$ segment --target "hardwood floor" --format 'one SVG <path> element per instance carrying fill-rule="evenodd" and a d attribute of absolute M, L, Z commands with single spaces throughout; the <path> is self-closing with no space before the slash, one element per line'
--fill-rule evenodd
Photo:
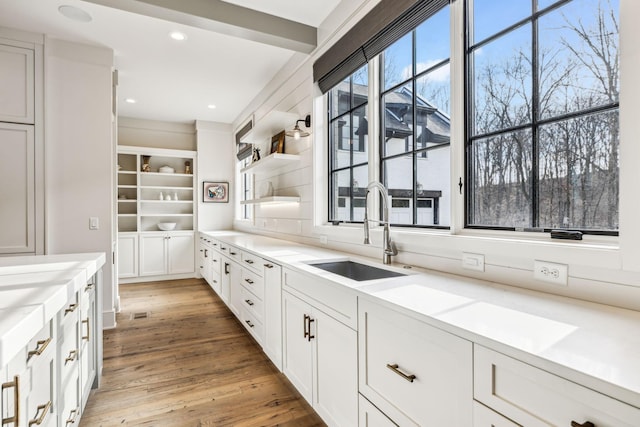
<path fill-rule="evenodd" d="M 267 357 L 226 306 L 203 280 L 199 279 L 180 280 L 120 285 L 122 312 L 117 315 L 117 329 L 104 331 L 104 367 L 101 389 L 92 391 L 81 421 L 81 427 L 114 426 L 286 426 L 290 427 L 324 426 L 323 422 Z"/>

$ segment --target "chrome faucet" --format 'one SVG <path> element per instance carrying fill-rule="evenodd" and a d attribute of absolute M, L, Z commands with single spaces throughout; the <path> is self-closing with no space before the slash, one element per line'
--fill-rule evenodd
<path fill-rule="evenodd" d="M 391 256 L 397 255 L 398 251 L 394 243 L 390 238 L 389 219 L 388 192 L 384 185 L 377 181 L 373 181 L 368 184 L 365 199 L 364 231 L 364 244 L 370 244 L 369 231 L 369 221 L 367 211 L 369 191 L 374 188 L 380 192 L 382 200 L 383 212 L 383 217 L 381 221 L 370 220 L 373 222 L 383 223 L 384 227 L 383 232 L 383 264 L 391 264 Z"/>

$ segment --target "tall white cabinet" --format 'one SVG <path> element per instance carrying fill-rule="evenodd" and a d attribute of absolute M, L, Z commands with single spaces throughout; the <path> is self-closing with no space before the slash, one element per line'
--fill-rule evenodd
<path fill-rule="evenodd" d="M 3 202 L 3 207 L 0 211 L 0 254 L 25 254 L 38 252 L 37 242 L 41 241 L 42 236 L 37 237 L 37 221 L 41 221 L 43 210 L 41 180 L 38 176 L 39 172 L 36 168 L 41 159 L 42 151 L 36 143 L 35 124 L 35 95 L 36 81 L 35 74 L 36 45 L 5 40 L 0 38 L 0 197 Z"/>
<path fill-rule="evenodd" d="M 195 232 L 197 221 L 195 174 L 196 151 L 192 151 L 124 146 L 119 146 L 117 158 L 117 195 L 118 253 L 119 279 L 123 282 L 133 282 L 166 277 L 186 277 L 195 275 Z M 161 230 L 160 226 L 165 223 L 176 223 L 174 230 Z"/>

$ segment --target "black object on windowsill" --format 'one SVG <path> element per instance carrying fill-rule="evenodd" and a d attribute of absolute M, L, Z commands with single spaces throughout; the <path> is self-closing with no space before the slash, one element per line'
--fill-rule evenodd
<path fill-rule="evenodd" d="M 551 230 L 551 239 L 578 240 L 582 240 L 583 233 L 579 231 L 571 230 Z"/>

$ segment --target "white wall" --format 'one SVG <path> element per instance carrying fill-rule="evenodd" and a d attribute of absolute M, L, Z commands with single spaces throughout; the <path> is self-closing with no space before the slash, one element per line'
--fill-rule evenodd
<path fill-rule="evenodd" d="M 198 229 L 207 231 L 233 228 L 233 224 L 235 200 L 235 183 L 233 178 L 235 171 L 235 150 L 231 125 L 202 121 L 196 121 L 197 139 L 197 166 Z M 203 181 L 218 181 L 229 182 L 229 203 L 204 203 L 202 194 L 203 188 Z"/>
<path fill-rule="evenodd" d="M 193 151 L 196 150 L 196 145 L 195 128 L 193 123 L 185 123 L 165 122 L 124 117 L 118 117 L 118 145 L 125 145 L 142 147 L 187 150 Z"/>
<path fill-rule="evenodd" d="M 103 269 L 103 299 L 104 327 L 115 326 L 115 294 L 113 286 L 112 243 L 113 229 L 113 161 L 112 114 L 111 110 L 113 51 L 105 48 L 95 47 L 53 39 L 46 39 L 45 45 L 45 145 L 46 253 L 51 254 L 82 252 L 105 252 L 107 261 Z M 97 217 L 99 221 L 99 230 L 89 230 L 89 217 Z"/>
<path fill-rule="evenodd" d="M 632 0 L 621 0 L 621 76 L 622 82 L 621 177 L 621 238 L 588 237 L 582 242 L 552 241 L 546 236 L 530 233 L 498 233 L 490 231 L 472 231 L 463 229 L 462 197 L 455 191 L 451 205 L 456 207 L 459 216 L 454 218 L 450 232 L 392 228 L 392 235 L 401 250 L 395 261 L 561 295 L 640 310 L 640 222 L 637 214 L 640 204 L 637 194 L 640 149 L 636 143 L 638 122 L 635 113 L 640 110 L 640 85 L 633 78 L 640 66 L 640 45 L 634 41 L 640 34 L 631 18 L 640 14 L 640 5 Z M 313 122 L 313 135 L 305 142 L 311 149 L 303 148 L 301 162 L 257 179 L 269 180 L 274 184 L 275 194 L 299 195 L 303 201 L 298 205 L 268 206 L 256 208 L 254 221 L 236 221 L 233 227 L 242 230 L 320 246 L 320 237 L 328 237 L 327 247 L 377 258 L 381 258 L 381 231 L 372 231 L 372 246 L 362 245 L 362 226 L 333 226 L 325 224 L 327 188 L 326 105 L 313 81 L 312 62 L 375 5 L 377 0 L 345 2 L 350 10 L 340 18 L 334 13 L 321 26 L 319 48 L 308 58 L 295 55 L 264 91 L 259 94 L 234 124 L 235 129 L 253 112 L 257 121 L 274 111 L 293 112 L 302 117 L 311 111 Z M 553 286 L 533 279 L 534 259 L 563 263 L 569 266 L 569 286 Z M 456 177 L 464 170 L 462 144 L 463 108 L 452 111 L 452 174 Z M 480 253 L 485 256 L 485 272 L 477 272 L 461 269 L 462 252 Z M 453 88 L 452 96 L 461 93 L 463 71 L 460 64 L 452 64 Z M 458 31 L 456 43 L 461 43 L 463 31 Z M 452 177 L 451 188 L 457 188 L 457 183 Z M 460 8 L 462 2 L 456 2 L 451 7 Z M 370 164 L 370 169 L 379 168 Z"/>

